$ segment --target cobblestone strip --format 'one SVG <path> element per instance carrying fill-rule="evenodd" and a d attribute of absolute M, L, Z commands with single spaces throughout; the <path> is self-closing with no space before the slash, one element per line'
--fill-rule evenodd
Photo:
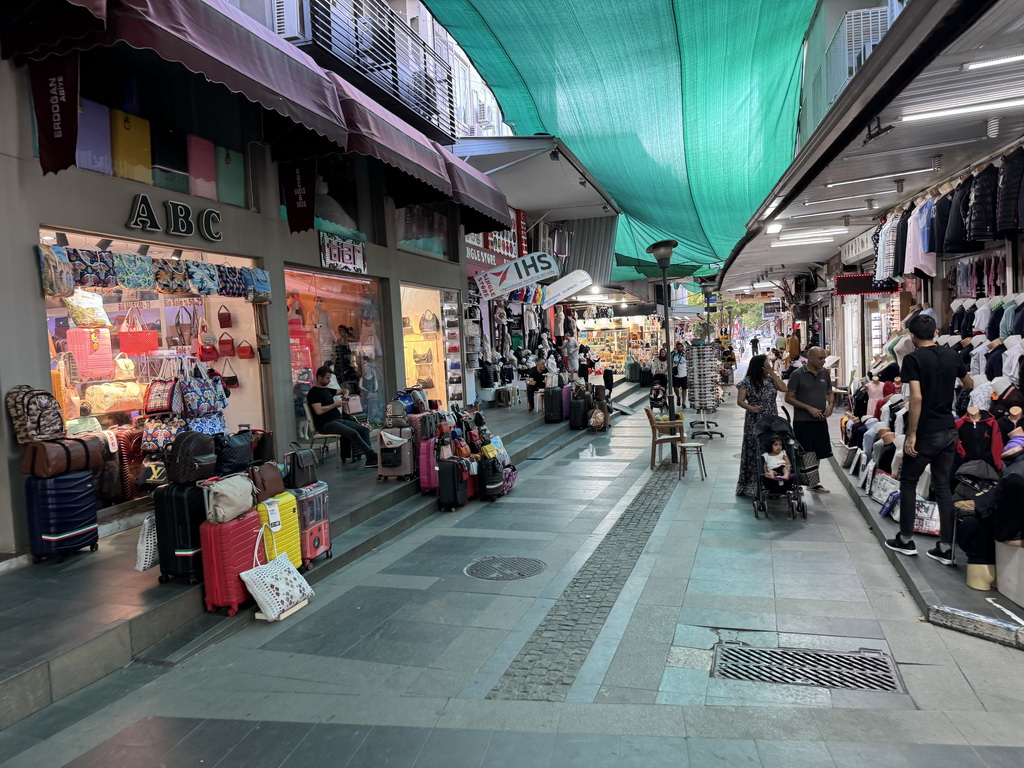
<path fill-rule="evenodd" d="M 564 701 L 620 593 L 637 562 L 677 482 L 676 465 L 666 464 L 656 470 L 582 566 L 487 697 L 491 699 L 544 701 Z"/>

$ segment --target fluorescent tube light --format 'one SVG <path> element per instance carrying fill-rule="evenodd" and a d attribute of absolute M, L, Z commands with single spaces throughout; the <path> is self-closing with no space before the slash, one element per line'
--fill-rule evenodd
<path fill-rule="evenodd" d="M 904 115 L 900 118 L 902 122 L 916 121 L 928 119 L 968 114 L 1005 109 L 1024 106 L 1024 98 L 1004 101 L 984 103 L 925 112 L 915 113 Z"/>
<path fill-rule="evenodd" d="M 871 197 L 890 194 L 894 194 L 897 190 L 893 189 L 876 192 L 868 192 L 856 195 L 831 198 L 823 200 L 809 201 L 803 203 L 804 206 L 824 204 L 841 201 Z"/>
<path fill-rule="evenodd" d="M 969 63 L 964 65 L 964 69 L 968 71 L 1024 61 L 1024 54 L 1018 54 L 992 59 Z"/>
<path fill-rule="evenodd" d="M 828 188 L 868 181 L 899 177 L 933 171 L 934 169 L 930 167 L 921 169 L 906 171 L 861 178 L 852 180 L 831 183 L 824 185 Z"/>
<path fill-rule="evenodd" d="M 767 225 L 766 230 L 767 234 L 775 234 L 781 232 L 782 228 L 782 223 L 774 222 Z"/>
<path fill-rule="evenodd" d="M 799 219 L 812 217 L 851 213 L 869 213 L 871 210 L 866 207 L 843 209 L 832 211 L 821 212 L 802 214 L 791 216 L 790 219 Z"/>
<path fill-rule="evenodd" d="M 779 236 L 778 240 L 793 240 L 818 237 L 822 237 L 832 235 L 847 234 L 849 229 L 843 228 L 837 228 L 835 229 L 829 229 L 799 233 L 784 234 Z"/>
<path fill-rule="evenodd" d="M 796 246 L 821 243 L 830 243 L 834 242 L 834 238 L 829 237 L 825 238 L 814 238 L 802 240 L 782 241 L 770 244 L 771 248 L 781 247 Z"/>

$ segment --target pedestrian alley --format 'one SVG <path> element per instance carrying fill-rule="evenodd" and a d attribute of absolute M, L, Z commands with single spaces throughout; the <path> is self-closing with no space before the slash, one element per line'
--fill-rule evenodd
<path fill-rule="evenodd" d="M 822 475 L 831 495 L 808 495 L 808 518 L 792 520 L 782 508 L 767 521 L 754 519 L 750 501 L 733 495 L 742 423 L 730 393 L 717 419 L 727 437 L 708 443 L 708 480 L 690 471 L 682 481 L 668 462 L 649 471 L 649 429 L 642 413 L 617 421 L 611 431 L 523 461 L 515 491 L 495 504 L 473 503 L 454 514 L 437 514 L 317 584 L 315 598 L 298 615 L 276 624 L 255 623 L 172 667 L 132 664 L 9 728 L 0 737 L 4 766 L 417 766 L 942 766 L 1019 766 L 1024 760 L 1024 694 L 1016 682 L 1024 672 L 1024 653 L 927 624 L 860 515 L 826 464 Z M 880 650 L 894 659 L 901 691 L 882 692 L 728 679 L 711 674 L 715 648 L 727 641 L 759 649 L 790 648 L 846 652 Z M 471 578 L 464 569 L 482 557 L 530 558 L 544 565 L 535 576 L 507 581 Z"/>

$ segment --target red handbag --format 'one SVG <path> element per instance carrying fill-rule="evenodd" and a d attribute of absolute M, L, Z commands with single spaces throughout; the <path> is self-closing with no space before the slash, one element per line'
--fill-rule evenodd
<path fill-rule="evenodd" d="M 221 357 L 230 357 L 236 355 L 235 345 L 233 337 L 225 332 L 220 335 L 218 342 L 218 351 Z"/>
<path fill-rule="evenodd" d="M 238 344 L 236 350 L 236 356 L 240 359 L 253 359 L 255 356 L 255 351 L 252 345 L 244 340 Z"/>
<path fill-rule="evenodd" d="M 229 328 L 233 326 L 233 321 L 231 312 L 227 309 L 225 305 L 221 305 L 218 311 L 217 315 L 219 327 L 224 328 Z"/>
<path fill-rule="evenodd" d="M 132 307 L 126 314 L 118 332 L 120 351 L 130 356 L 138 356 L 147 355 L 159 347 L 159 331 L 147 329 L 138 308 Z"/>
<path fill-rule="evenodd" d="M 207 345 L 200 343 L 198 346 L 197 355 L 198 359 L 203 362 L 216 362 L 219 358 L 218 348 L 213 345 Z"/>

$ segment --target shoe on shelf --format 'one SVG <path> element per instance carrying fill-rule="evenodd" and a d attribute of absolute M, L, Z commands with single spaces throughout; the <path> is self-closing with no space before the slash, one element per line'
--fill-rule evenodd
<path fill-rule="evenodd" d="M 914 540 L 907 541 L 903 541 L 898 534 L 897 536 L 891 539 L 887 539 L 885 542 L 886 547 L 892 550 L 908 556 L 915 556 L 918 554 Z"/>
<path fill-rule="evenodd" d="M 942 550 L 938 543 L 934 548 L 926 552 L 927 556 L 939 562 L 944 565 L 949 566 L 953 566 L 953 552 L 951 547 L 947 550 Z"/>

